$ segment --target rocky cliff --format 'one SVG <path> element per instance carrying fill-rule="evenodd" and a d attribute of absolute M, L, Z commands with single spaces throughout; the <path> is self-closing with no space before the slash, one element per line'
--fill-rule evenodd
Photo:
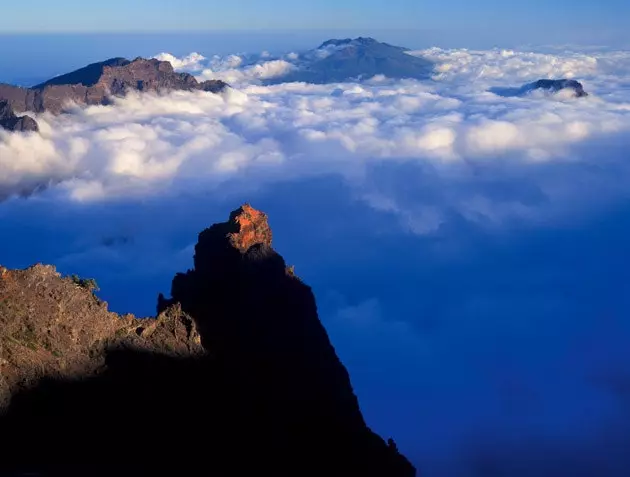
<path fill-rule="evenodd" d="M 178 305 L 164 310 L 156 319 L 138 319 L 130 315 L 121 316 L 108 311 L 106 304 L 94 295 L 92 282 L 74 277 L 62 277 L 53 267 L 39 264 L 24 270 L 9 270 L 0 266 L 0 407 L 6 406 L 12 394 L 30 387 L 43 377 L 70 378 L 97 373 L 103 368 L 107 349 L 132 348 L 178 355 L 187 355 L 203 352 L 199 335 L 191 318 L 182 313 Z"/>
<path fill-rule="evenodd" d="M 91 105 L 105 105 L 110 103 L 112 96 L 122 96 L 131 91 L 150 91 L 159 93 L 175 90 L 193 91 L 198 90 L 216 93 L 221 91 L 228 85 L 222 81 L 214 80 L 199 82 L 191 75 L 186 73 L 176 73 L 169 62 L 140 58 L 130 61 L 123 58 L 116 58 L 92 64 L 70 73 L 56 77 L 32 88 L 24 88 L 0 83 L 0 101 L 6 101 L 15 113 L 35 112 L 40 113 L 46 111 L 56 114 L 62 113 L 68 104 Z M 4 127 L 11 130 L 17 130 L 6 126 L 0 123 Z"/>
<path fill-rule="evenodd" d="M 38 126 L 35 120 L 28 116 L 17 116 L 8 101 L 4 100 L 0 100 L 0 127 L 12 131 L 38 131 Z"/>
<path fill-rule="evenodd" d="M 91 281 L 60 277 L 53 268 L 39 265 L 23 271 L 0 270 L 0 390 L 11 400 L 0 423 L 1 472 L 33 472 L 42 475 L 180 475 L 241 476 L 262 474 L 279 476 L 412 477 L 416 470 L 397 450 L 392 440 L 387 444 L 366 426 L 347 373 L 318 318 L 314 295 L 272 248 L 272 235 L 266 215 L 246 205 L 231 213 L 229 220 L 201 232 L 196 246 L 193 269 L 174 277 L 170 299 L 159 295 L 157 319 L 141 319 L 113 314 L 91 291 Z"/>

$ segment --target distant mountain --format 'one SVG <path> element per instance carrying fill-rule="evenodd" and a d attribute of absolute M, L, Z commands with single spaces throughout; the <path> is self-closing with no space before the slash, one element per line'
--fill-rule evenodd
<path fill-rule="evenodd" d="M 170 299 L 158 296 L 158 317 L 143 319 L 113 313 L 92 293 L 97 285 L 93 280 L 62 276 L 51 266 L 36 265 L 25 270 L 0 269 L 0 475 L 54 477 L 220 476 L 225 477 L 255 476 L 412 477 L 417 473 L 391 439 L 386 442 L 366 426 L 348 375 L 318 317 L 314 295 L 272 247 L 272 234 L 266 215 L 246 204 L 231 213 L 229 220 L 206 229 L 198 237 L 192 269 L 174 276 Z"/>
<path fill-rule="evenodd" d="M 553 94 L 563 91 L 568 91 L 573 97 L 578 98 L 587 97 L 588 93 L 584 89 L 583 85 L 579 81 L 570 79 L 541 79 L 517 88 L 507 88 L 499 87 L 491 88 L 490 91 L 501 96 L 508 97 L 520 97 L 529 95 L 536 91 L 542 91 Z"/>
<path fill-rule="evenodd" d="M 274 83 L 288 82 L 331 83 L 359 79 L 367 79 L 377 75 L 383 75 L 390 78 L 401 79 L 405 78 L 422 79 L 429 78 L 433 70 L 433 65 L 431 61 L 408 54 L 409 49 L 380 42 L 372 38 L 359 37 L 354 39 L 332 39 L 324 42 L 319 47 L 304 54 L 301 61 L 295 70 L 284 76 L 270 80 Z"/>
<path fill-rule="evenodd" d="M 571 91 L 575 97 L 584 97 L 588 96 L 581 83 L 575 80 L 565 79 L 554 80 L 542 79 L 524 86 L 520 90 L 525 94 L 532 91 L 541 90 L 556 93 L 565 90 Z"/>
<path fill-rule="evenodd" d="M 160 92 L 172 90 L 199 90 L 218 93 L 228 85 L 224 82 L 215 80 L 199 82 L 190 73 L 176 73 L 170 63 L 153 59 L 136 58 L 132 61 L 122 58 L 115 58 L 92 64 L 72 72 L 51 79 L 31 88 L 26 88 L 0 83 L 0 101 L 6 102 L 15 115 L 29 111 L 39 113 L 46 111 L 59 115 L 69 102 L 85 105 L 107 105 L 113 96 L 123 96 L 130 91 L 147 91 Z M 10 130 L 19 130 L 11 119 L 0 123 L 0 126 Z"/>

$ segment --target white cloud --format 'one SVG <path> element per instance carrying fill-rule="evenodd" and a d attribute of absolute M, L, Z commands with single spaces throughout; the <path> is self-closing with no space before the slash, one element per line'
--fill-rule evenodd
<path fill-rule="evenodd" d="M 166 191 L 201 190 L 244 176 L 254 177 L 257 184 L 315 174 L 339 173 L 353 183 L 361 197 L 383 197 L 414 231 L 427 234 L 441 225 L 449 212 L 456 211 L 471 220 L 498 224 L 513 219 L 539 220 L 573 212 L 578 207 L 592 208 L 599 202 L 627 196 L 628 169 L 618 152 L 607 152 L 616 169 L 615 186 L 600 182 L 587 200 L 581 184 L 571 182 L 589 177 L 570 165 L 601 167 L 601 146 L 595 151 L 592 144 L 615 144 L 617 149 L 628 146 L 627 134 L 630 129 L 630 95 L 622 87 L 630 71 L 623 68 L 615 75 L 608 59 L 625 57 L 623 52 L 551 55 L 497 50 L 481 52 L 430 49 L 420 53 L 441 64 L 437 82 L 395 81 L 384 78 L 360 84 L 311 85 L 300 83 L 260 86 L 257 81 L 280 74 L 293 66 L 281 59 L 247 65 L 237 56 L 207 60 L 197 53 L 174 61 L 180 69 L 196 69 L 202 64 L 222 65 L 223 73 L 244 85 L 240 90 L 231 89 L 220 95 L 180 92 L 159 96 L 147 94 L 118 99 L 112 107 L 77 108 L 72 115 L 39 117 L 42 135 L 3 135 L 0 144 L 0 187 L 4 193 L 17 193 L 41 183 L 54 183 L 48 193 L 80 201 L 159 195 Z M 379 181 L 361 182 L 370 166 L 403 162 L 431 168 L 431 180 L 445 191 L 431 203 L 415 204 L 396 190 L 385 191 Z M 487 92 L 495 84 L 518 86 L 537 77 L 569 73 L 587 76 L 591 97 L 578 99 L 548 97 L 506 98 Z M 483 178 L 529 184 L 550 200 L 534 204 L 517 197 L 499 202 L 483 188 Z M 573 176 L 563 175 L 563 167 Z"/>
<path fill-rule="evenodd" d="M 269 60 L 261 63 L 239 68 L 240 62 L 236 65 L 236 61 L 226 64 L 218 65 L 213 68 L 207 68 L 199 73 L 198 79 L 202 81 L 206 80 L 217 79 L 222 80 L 234 86 L 237 86 L 254 82 L 271 79 L 284 76 L 296 67 L 294 65 L 284 60 Z"/>
<path fill-rule="evenodd" d="M 594 54 L 571 53 L 564 55 L 555 55 L 499 49 L 482 51 L 468 50 L 449 50 L 438 48 L 410 52 L 411 55 L 424 57 L 437 63 L 435 78 L 439 80 L 477 81 L 492 80 L 525 81 L 544 78 L 579 78 L 592 75 L 598 72 L 598 63 L 600 58 Z"/>
<path fill-rule="evenodd" d="M 203 65 L 207 59 L 199 53 L 194 52 L 182 58 L 178 58 L 171 54 L 167 53 L 161 53 L 153 57 L 161 61 L 165 61 L 170 62 L 174 69 L 180 69 L 190 71 L 199 71 L 203 69 Z"/>

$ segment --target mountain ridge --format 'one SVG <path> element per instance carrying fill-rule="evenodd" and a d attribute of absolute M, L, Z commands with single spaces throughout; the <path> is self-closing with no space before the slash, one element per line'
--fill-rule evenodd
<path fill-rule="evenodd" d="M 229 86 L 221 80 L 197 81 L 195 77 L 187 73 L 175 72 L 172 65 L 168 62 L 138 57 L 132 61 L 121 58 L 114 58 L 85 66 L 69 73 L 53 78 L 31 88 L 26 88 L 0 83 L 0 101 L 5 101 L 16 115 L 24 114 L 29 112 L 38 113 L 49 112 L 53 114 L 61 114 L 69 103 L 84 105 L 110 105 L 112 96 L 123 96 L 131 91 L 163 93 L 173 90 L 200 91 L 219 93 Z M 13 122 L 4 121 L 0 126 L 12 131 L 21 129 L 10 126 Z M 29 123 L 34 120 L 28 116 L 20 116 L 30 119 Z"/>

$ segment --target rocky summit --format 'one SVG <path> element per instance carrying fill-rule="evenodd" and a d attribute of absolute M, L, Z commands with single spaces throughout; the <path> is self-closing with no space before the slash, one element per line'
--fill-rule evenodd
<path fill-rule="evenodd" d="M 348 375 L 319 319 L 314 295 L 272 247 L 272 235 L 266 215 L 246 204 L 233 212 L 227 222 L 216 224 L 200 233 L 191 270 L 174 276 L 170 298 L 158 295 L 158 317 L 141 319 L 113 314 L 94 294 L 94 281 L 59 275 L 52 266 L 37 265 L 25 270 L 0 269 L 0 385 L 4 412 L 0 420 L 0 475 L 34 474 L 45 476 L 109 476 L 169 475 L 244 476 L 248 475 L 362 477 L 412 477 L 416 471 L 390 439 L 387 443 L 366 426 Z"/>
<path fill-rule="evenodd" d="M 198 90 L 216 93 L 221 91 L 228 85 L 222 81 L 214 80 L 199 82 L 191 74 L 175 72 L 171 63 L 154 59 L 137 58 L 132 61 L 122 58 L 114 58 L 103 62 L 91 64 L 78 70 L 51 79 L 31 88 L 24 88 L 6 84 L 0 84 L 0 101 L 6 102 L 16 114 L 28 112 L 42 113 L 46 111 L 56 114 L 62 113 L 68 104 L 91 105 L 106 105 L 110 103 L 112 96 L 123 96 L 131 91 L 145 92 L 150 91 L 160 93 L 175 90 L 193 91 Z M 10 130 L 22 130 L 17 127 L 11 127 L 12 123 L 0 120 L 0 126 Z"/>

